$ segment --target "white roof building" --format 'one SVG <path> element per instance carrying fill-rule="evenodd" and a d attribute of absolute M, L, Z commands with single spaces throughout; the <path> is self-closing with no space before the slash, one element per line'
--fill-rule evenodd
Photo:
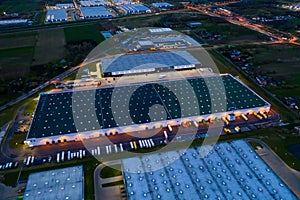
<path fill-rule="evenodd" d="M 112 17 L 112 13 L 103 6 L 97 6 L 95 7 L 82 7 L 80 8 L 85 19 L 94 18 L 108 18 Z"/>
<path fill-rule="evenodd" d="M 66 9 L 62 8 L 64 9 L 51 9 L 47 10 L 46 18 L 45 21 L 48 22 L 58 22 L 67 21 L 67 13 Z"/>
<path fill-rule="evenodd" d="M 55 7 L 58 8 L 66 8 L 64 9 L 70 8 L 74 8 L 74 4 L 72 3 L 58 3 L 60 4 L 56 4 Z"/>
<path fill-rule="evenodd" d="M 80 1 L 81 6 L 85 7 L 98 6 L 108 5 L 108 2 L 104 0 L 87 0 L 83 1 Z"/>
<path fill-rule="evenodd" d="M 63 168 L 59 169 L 40 172 L 30 174 L 29 176 L 24 195 L 24 200 L 51 199 L 57 199 L 84 200 L 84 190 L 83 179 L 84 181 L 83 166 L 73 166 L 75 167 Z"/>
<path fill-rule="evenodd" d="M 297 200 L 296 196 L 287 186 L 275 173 L 244 140 L 239 140 L 235 141 L 220 143 L 213 146 L 209 145 L 181 150 L 160 153 L 125 159 L 122 162 L 123 174 L 125 182 L 128 200 L 157 199 L 187 199 L 191 200 L 206 199 L 238 199 L 242 200 L 251 199 L 282 199 Z"/>

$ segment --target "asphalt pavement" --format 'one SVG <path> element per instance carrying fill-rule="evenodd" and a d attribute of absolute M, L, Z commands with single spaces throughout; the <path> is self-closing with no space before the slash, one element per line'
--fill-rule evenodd
<path fill-rule="evenodd" d="M 101 170 L 106 166 L 110 166 L 118 164 L 122 164 L 120 160 L 113 160 L 115 161 L 111 161 L 103 163 L 97 166 L 94 172 L 94 186 L 95 198 L 96 200 L 107 199 L 112 199 L 116 200 L 121 199 L 121 195 L 120 188 L 119 186 L 107 187 L 102 187 L 102 184 L 110 183 L 118 181 L 123 180 L 123 176 L 119 176 L 108 178 L 101 178 L 100 175 Z"/>

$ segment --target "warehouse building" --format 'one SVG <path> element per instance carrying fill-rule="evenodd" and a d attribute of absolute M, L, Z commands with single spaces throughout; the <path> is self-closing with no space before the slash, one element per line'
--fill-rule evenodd
<path fill-rule="evenodd" d="M 62 8 L 64 9 L 48 9 L 47 12 L 45 21 L 50 23 L 57 22 L 62 22 L 67 21 L 67 13 L 66 9 Z"/>
<path fill-rule="evenodd" d="M 63 9 L 74 8 L 74 4 L 72 3 L 58 3 L 60 4 L 56 4 L 55 7 L 59 9 Z"/>
<path fill-rule="evenodd" d="M 140 37 L 136 46 L 136 49 L 142 50 L 161 49 L 170 49 L 185 48 L 201 46 L 199 43 L 190 37 L 186 35 L 180 33 L 169 28 L 149 28 L 142 33 L 146 37 Z"/>
<path fill-rule="evenodd" d="M 101 18 L 109 18 L 113 17 L 112 13 L 103 6 L 98 6 L 94 7 L 81 7 L 80 9 L 83 15 L 84 19 Z"/>
<path fill-rule="evenodd" d="M 28 180 L 24 194 L 24 200 L 50 199 L 83 200 L 84 198 L 84 187 L 83 180 L 84 182 L 83 166 L 73 166 L 75 167 L 64 168 L 53 170 L 38 172 L 30 174 Z"/>
<path fill-rule="evenodd" d="M 119 8 L 126 14 L 138 14 L 147 13 L 151 13 L 151 9 L 141 4 L 121 4 L 123 5 L 119 5 Z"/>
<path fill-rule="evenodd" d="M 104 77 L 117 76 L 128 74 L 132 74 L 160 72 L 174 70 L 191 69 L 196 68 L 196 64 L 200 68 L 200 62 L 195 58 L 187 51 L 175 51 L 171 52 L 166 52 L 141 53 L 135 54 L 127 54 L 118 56 L 111 58 L 106 58 L 101 61 L 101 64 Z"/>
<path fill-rule="evenodd" d="M 231 114 L 238 116 L 242 114 L 251 114 L 254 112 L 268 112 L 270 109 L 270 104 L 263 99 L 241 82 L 229 74 L 204 77 L 198 77 L 182 80 L 157 81 L 157 82 L 133 84 L 115 87 L 106 87 L 95 89 L 68 91 L 53 93 L 44 93 L 40 94 L 40 98 L 25 142 L 29 146 L 33 146 L 72 141 L 77 141 L 90 138 L 158 128 L 165 127 L 169 125 L 180 125 L 185 121 L 199 121 L 225 117 Z M 150 108 L 154 105 L 155 111 L 150 117 Z"/>
<path fill-rule="evenodd" d="M 132 0 L 112 0 L 112 2 L 116 5 L 128 4 L 132 4 Z"/>
<path fill-rule="evenodd" d="M 251 147 L 248 143 L 243 140 L 220 143 L 213 146 L 204 146 L 175 151 L 146 155 L 122 160 L 123 177 L 124 177 L 128 200 L 159 199 L 187 199 L 191 200 L 206 199 L 238 199 L 242 200 L 255 199 L 282 199 L 296 200 L 297 198 L 293 192 L 288 187 Z"/>
<path fill-rule="evenodd" d="M 172 4 L 165 2 L 159 2 L 155 3 L 152 3 L 151 5 L 156 8 L 160 10 L 164 10 L 171 9 L 174 7 Z"/>
<path fill-rule="evenodd" d="M 101 6 L 108 5 L 107 1 L 103 0 L 88 0 L 86 1 L 79 1 L 81 5 L 81 6 L 86 7 Z"/>

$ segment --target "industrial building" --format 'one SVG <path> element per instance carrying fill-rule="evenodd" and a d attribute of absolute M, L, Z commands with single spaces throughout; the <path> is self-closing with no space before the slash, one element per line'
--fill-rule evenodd
<path fill-rule="evenodd" d="M 110 31 L 101 31 L 102 36 L 106 39 L 113 37 L 113 36 Z"/>
<path fill-rule="evenodd" d="M 174 7 L 172 4 L 165 2 L 159 2 L 155 3 L 152 3 L 151 5 L 156 8 L 160 10 L 164 10 L 171 9 Z"/>
<path fill-rule="evenodd" d="M 66 9 L 62 8 L 63 9 L 48 9 L 47 12 L 45 20 L 47 22 L 51 22 L 49 23 L 56 22 L 60 22 L 67 21 L 67 13 Z"/>
<path fill-rule="evenodd" d="M 138 14 L 147 13 L 151 13 L 151 9 L 145 6 L 146 5 L 138 4 L 121 4 L 123 5 L 119 5 L 119 8 L 126 14 Z"/>
<path fill-rule="evenodd" d="M 70 8 L 74 8 L 74 4 L 72 3 L 58 3 L 60 4 L 56 4 L 55 7 L 59 9 L 63 9 L 62 8 L 66 9 Z"/>
<path fill-rule="evenodd" d="M 65 91 L 54 93 L 41 93 L 39 101 L 25 142 L 29 146 L 33 146 L 64 142 L 118 134 L 129 132 L 159 128 L 169 125 L 180 125 L 184 121 L 199 121 L 225 117 L 229 114 L 234 114 L 238 116 L 242 114 L 251 114 L 254 112 L 268 112 L 270 109 L 270 104 L 263 99 L 241 82 L 229 74 L 204 77 L 198 77 L 181 80 L 173 80 L 134 84 L 115 87 L 104 87 L 96 89 Z M 159 112 L 154 112 L 150 119 L 149 110 L 152 105 L 161 105 Z"/>
<path fill-rule="evenodd" d="M 128 4 L 132 4 L 132 0 L 112 0 L 112 2 L 116 5 Z"/>
<path fill-rule="evenodd" d="M 251 147 L 248 143 L 243 140 L 220 143 L 213 146 L 209 145 L 181 150 L 140 156 L 122 160 L 123 177 L 124 177 L 128 200 L 159 199 L 187 199 L 191 200 L 206 199 L 238 199 L 242 200 L 255 199 L 285 199 L 294 200 L 298 199 L 292 191 L 288 187 Z"/>
<path fill-rule="evenodd" d="M 27 19 L 9 19 L 7 20 L 0 20 L 0 26 L 4 26 L 17 25 L 26 25 L 30 23 L 33 23 L 31 22 Z"/>
<path fill-rule="evenodd" d="M 79 1 L 81 6 L 86 7 L 101 6 L 108 5 L 107 1 L 103 0 L 86 0 L 82 1 Z"/>
<path fill-rule="evenodd" d="M 178 32 L 171 30 L 173 29 L 167 28 L 150 28 L 145 32 L 148 32 L 146 37 L 139 38 L 138 43 L 136 46 L 136 49 L 146 50 L 153 49 L 171 49 L 184 48 L 201 46 L 200 44 L 190 37 L 187 36 L 183 34 L 178 34 Z"/>
<path fill-rule="evenodd" d="M 84 19 L 101 18 L 109 18 L 113 17 L 112 13 L 106 8 L 103 6 L 97 6 L 95 7 L 81 7 L 80 9 L 83 15 Z"/>
<path fill-rule="evenodd" d="M 102 59 L 101 64 L 104 77 L 114 76 L 118 76 L 126 74 L 134 74 L 154 72 L 159 72 L 172 70 L 191 69 L 196 67 L 196 65 L 200 65 L 200 62 L 195 58 L 187 51 L 175 51 L 171 52 L 166 52 L 141 53 L 133 54 L 128 54 L 112 57 L 114 58 L 108 58 Z"/>
<path fill-rule="evenodd" d="M 28 180 L 24 194 L 24 200 L 51 199 L 57 199 L 84 200 L 84 183 L 83 185 L 84 180 L 83 167 L 81 166 L 74 166 L 72 167 L 59 169 L 40 172 L 30 174 Z"/>

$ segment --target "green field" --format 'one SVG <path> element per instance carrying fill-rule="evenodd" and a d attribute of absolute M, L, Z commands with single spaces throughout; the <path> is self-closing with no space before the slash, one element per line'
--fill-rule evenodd
<path fill-rule="evenodd" d="M 37 32 L 35 31 L 28 32 L 24 32 L 12 34 L 0 34 L 0 74 L 1 72 L 0 80 L 3 81 L 8 79 L 12 79 L 22 77 L 26 75 L 32 62 L 36 42 Z"/>
<path fill-rule="evenodd" d="M 34 52 L 34 47 L 19 47 L 21 48 L 1 49 L 0 52 L 0 70 L 1 76 L 0 80 L 5 81 L 3 80 L 21 77 L 25 76 L 29 69 L 30 64 L 31 66 L 32 59 Z"/>
<path fill-rule="evenodd" d="M 102 187 L 109 187 L 121 185 L 124 185 L 124 181 L 122 180 L 114 182 L 113 182 L 102 184 Z"/>
<path fill-rule="evenodd" d="M 0 34 L 0 49 L 9 49 L 13 48 L 30 47 L 34 47 L 36 43 L 37 31 L 31 31 L 29 32 L 24 32 L 12 34 Z"/>
<path fill-rule="evenodd" d="M 27 104 L 23 112 L 25 114 L 30 113 L 28 114 L 32 114 L 35 110 L 36 106 L 38 102 L 38 100 L 37 99 L 33 99 L 32 101 Z"/>
<path fill-rule="evenodd" d="M 119 176 L 123 175 L 122 174 L 121 167 L 120 163 L 119 165 L 107 166 L 106 166 L 101 170 L 100 175 L 101 178 L 109 178 Z"/>
<path fill-rule="evenodd" d="M 18 48 L 12 48 L 4 50 L 0 50 L 0 58 L 7 58 L 21 55 L 29 53 L 32 53 L 33 52 L 33 48 L 31 47 L 22 47 Z"/>
<path fill-rule="evenodd" d="M 9 143 L 9 147 L 13 149 L 17 148 L 21 148 L 24 147 L 24 142 L 26 139 L 26 135 L 28 134 L 24 133 L 19 133 L 21 134 L 15 134 L 10 138 Z"/>
<path fill-rule="evenodd" d="M 63 29 L 59 28 L 55 29 L 45 29 L 38 31 L 38 37 L 37 42 L 35 48 L 34 60 L 33 65 L 45 64 L 52 61 L 55 61 L 64 57 L 65 45 L 65 37 Z"/>
<path fill-rule="evenodd" d="M 84 40 L 93 40 L 97 42 L 98 43 L 102 42 L 104 39 L 104 38 L 100 33 L 100 28 L 96 25 L 90 24 L 92 25 L 88 25 L 78 26 L 68 27 L 64 28 L 64 31 L 66 42 L 74 42 Z"/>

